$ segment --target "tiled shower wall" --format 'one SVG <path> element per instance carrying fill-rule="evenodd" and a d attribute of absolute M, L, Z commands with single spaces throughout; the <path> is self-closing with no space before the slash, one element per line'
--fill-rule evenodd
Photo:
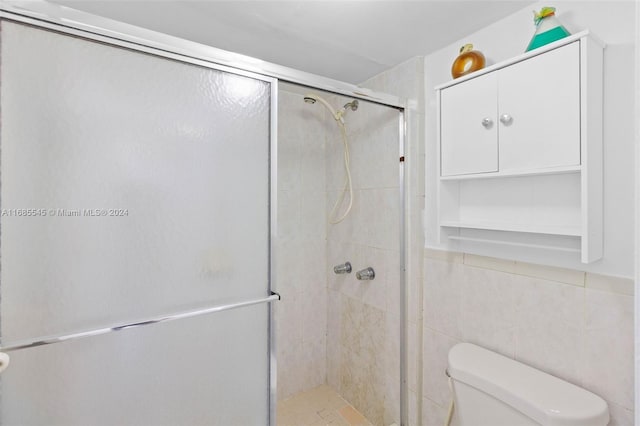
<path fill-rule="evenodd" d="M 353 189 L 353 206 L 351 212 L 343 222 L 329 226 L 327 231 L 328 287 L 328 329 L 327 339 L 328 383 L 375 425 L 399 424 L 399 333 L 400 329 L 399 244 L 400 235 L 399 144 L 398 112 L 394 109 L 361 101 L 358 111 L 349 111 L 345 119 L 348 133 Z M 344 185 L 344 145 L 336 125 L 328 134 L 327 153 L 327 212 L 331 210 Z M 357 281 L 355 271 L 372 266 L 376 275 L 373 281 Z M 334 275 L 331 266 L 350 261 L 354 270 L 351 274 Z M 331 102 L 336 105 L 342 105 L 351 99 L 333 96 Z"/>
<path fill-rule="evenodd" d="M 408 120 L 407 135 L 407 145 L 405 149 L 405 210 L 404 214 L 407 227 L 405 246 L 406 258 L 405 272 L 408 304 L 407 309 L 407 348 L 408 412 L 410 425 L 417 425 L 422 401 L 418 391 L 421 380 L 420 366 L 417 348 L 421 347 L 421 331 L 422 306 L 418 301 L 422 301 L 422 290 L 421 279 L 422 275 L 424 239 L 422 217 L 424 202 L 424 114 L 424 58 L 415 57 L 396 66 L 364 82 L 362 86 L 378 91 L 395 95 L 407 99 L 408 107 L 406 111 Z"/>
<path fill-rule="evenodd" d="M 276 247 L 276 281 L 274 287 L 282 296 L 282 300 L 274 305 L 276 344 L 278 364 L 278 399 L 285 399 L 296 393 L 313 388 L 326 382 L 326 271 L 327 267 L 325 244 L 326 225 L 325 214 L 325 136 L 327 125 L 332 125 L 321 106 L 304 104 L 302 94 L 280 89 L 278 108 L 279 117 L 278 136 L 278 177 L 277 188 L 278 213 Z"/>
<path fill-rule="evenodd" d="M 375 425 L 399 424 L 400 290 L 399 242 L 400 238 L 399 135 L 398 110 L 362 101 L 357 111 L 348 111 L 345 118 L 349 145 L 353 191 L 353 207 L 347 218 L 339 224 L 327 224 L 327 218 L 344 186 L 344 143 L 338 126 L 321 104 L 309 105 L 303 102 L 304 90 L 283 85 L 279 93 L 278 202 L 278 227 L 276 269 L 276 288 L 283 298 L 275 307 L 278 366 L 278 398 L 284 399 L 327 382 Z M 354 272 L 369 266 L 374 268 L 377 277 L 371 281 L 357 281 Z M 334 275 L 333 266 L 347 261 L 352 263 L 354 271 L 347 275 Z M 340 107 L 352 99 L 319 93 L 333 105 Z"/>

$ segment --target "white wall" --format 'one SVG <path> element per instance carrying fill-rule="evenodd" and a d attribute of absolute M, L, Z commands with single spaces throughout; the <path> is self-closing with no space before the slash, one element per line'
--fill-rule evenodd
<path fill-rule="evenodd" d="M 631 234 L 635 226 L 634 201 L 634 137 L 635 123 L 633 90 L 634 72 L 635 4 L 631 1 L 618 2 L 586 1 L 556 1 L 557 16 L 572 34 L 588 28 L 597 37 L 606 43 L 604 71 L 604 191 L 605 195 L 604 214 L 604 255 L 602 259 L 587 265 L 581 264 L 578 258 L 568 259 L 550 255 L 534 258 L 515 250 L 508 254 L 511 259 L 575 269 L 628 278 L 634 277 L 634 242 Z M 436 173 L 436 111 L 434 86 L 450 80 L 450 67 L 462 44 L 472 42 L 475 48 L 485 53 L 489 65 L 522 54 L 534 31 L 531 9 L 539 10 L 545 3 L 537 3 L 533 8 L 527 8 L 434 53 L 425 57 L 426 137 L 427 164 L 426 169 L 426 247 L 452 250 L 456 246 L 437 243 L 436 202 L 435 195 Z M 496 256 L 498 252 L 488 246 L 483 254 Z"/>
<path fill-rule="evenodd" d="M 633 279 L 636 275 L 634 246 L 636 177 L 636 118 L 634 104 L 636 37 L 636 6 L 634 2 L 587 2 L 559 1 L 554 3 L 560 20 L 572 32 L 589 29 L 607 44 L 605 55 L 604 143 L 605 189 L 605 254 L 602 260 L 586 266 L 578 262 L 548 260 L 548 266 L 532 265 L 532 260 L 516 253 L 507 260 L 461 253 L 425 249 L 424 288 L 422 334 L 417 333 L 416 340 L 423 339 L 422 353 L 418 355 L 418 362 L 423 364 L 422 386 L 417 388 L 422 394 L 422 425 L 442 424 L 449 396 L 445 378 L 442 373 L 449 348 L 459 341 L 473 342 L 524 362 L 588 389 L 603 397 L 609 404 L 613 425 L 632 425 L 634 420 L 634 331 L 634 291 Z M 524 50 L 532 34 L 531 11 L 527 8 L 425 58 L 426 138 L 426 200 L 425 204 L 426 244 L 430 248 L 452 249 L 436 243 L 437 225 L 435 221 L 436 147 L 434 85 L 450 80 L 449 69 L 460 45 L 470 41 L 487 56 L 490 64 L 518 55 Z M 539 2 L 534 9 L 547 5 Z"/>

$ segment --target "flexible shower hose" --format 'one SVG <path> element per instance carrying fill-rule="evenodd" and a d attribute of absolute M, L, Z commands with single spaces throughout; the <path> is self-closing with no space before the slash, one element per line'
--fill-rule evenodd
<path fill-rule="evenodd" d="M 352 208 L 353 200 L 353 195 L 352 182 L 350 170 L 350 157 L 347 134 L 345 125 L 340 115 L 336 115 L 336 121 L 340 129 L 344 146 L 344 163 L 346 175 L 345 183 L 341 194 L 336 201 L 329 216 L 329 222 L 332 224 L 336 224 L 342 222 L 347 216 Z M 349 194 L 349 203 L 344 213 L 339 218 L 335 218 L 337 208 L 342 205 L 347 190 Z"/>

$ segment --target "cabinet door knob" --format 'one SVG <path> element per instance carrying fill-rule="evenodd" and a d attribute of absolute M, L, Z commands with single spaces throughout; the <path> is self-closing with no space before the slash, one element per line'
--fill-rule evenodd
<path fill-rule="evenodd" d="M 500 117 L 500 122 L 505 125 L 509 125 L 512 123 L 513 119 L 513 117 L 508 114 L 502 114 Z"/>
<path fill-rule="evenodd" d="M 491 127 L 492 125 L 492 120 L 489 118 L 484 118 L 481 122 L 482 126 L 486 128 L 487 129 Z"/>

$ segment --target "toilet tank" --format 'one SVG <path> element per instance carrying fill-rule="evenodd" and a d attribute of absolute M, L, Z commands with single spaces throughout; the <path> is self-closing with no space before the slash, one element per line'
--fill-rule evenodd
<path fill-rule="evenodd" d="M 451 377 L 455 398 L 453 425 L 462 426 L 531 426 L 537 425 L 552 426 L 606 426 L 609 421 L 608 406 L 602 398 L 586 390 L 514 360 L 469 343 L 460 343 L 451 348 L 448 359 L 448 372 Z"/>

